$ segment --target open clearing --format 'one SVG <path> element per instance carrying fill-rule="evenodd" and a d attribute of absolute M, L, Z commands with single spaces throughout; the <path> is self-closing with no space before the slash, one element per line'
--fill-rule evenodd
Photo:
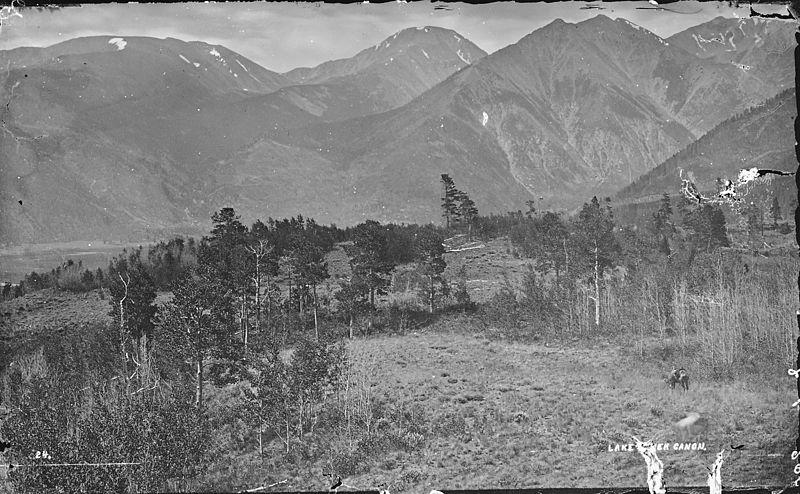
<path fill-rule="evenodd" d="M 95 270 L 99 267 L 106 269 L 110 260 L 126 248 L 131 249 L 148 243 L 107 243 L 99 241 L 84 241 L 44 244 L 32 244 L 0 249 L 0 281 L 5 282 L 17 283 L 26 275 L 34 271 L 41 273 L 47 272 L 65 263 L 69 258 L 76 263 L 81 260 L 84 268 Z"/>
<path fill-rule="evenodd" d="M 557 345 L 543 341 L 527 344 L 505 341 L 481 331 L 476 317 L 449 313 L 416 333 L 358 338 L 347 343 L 356 372 L 367 379 L 373 403 L 379 408 L 409 411 L 423 430 L 423 441 L 416 450 L 393 450 L 371 456 L 343 483 L 363 490 L 383 486 L 393 492 L 424 492 L 435 489 L 626 486 L 646 486 L 646 463 L 637 452 L 608 452 L 609 445 L 631 443 L 631 435 L 672 445 L 679 440 L 670 425 L 693 411 L 708 419 L 708 429 L 691 442 L 705 443 L 705 451 L 658 451 L 658 457 L 664 462 L 666 486 L 705 485 L 707 469 L 720 449 L 729 449 L 722 469 L 725 486 L 785 485 L 793 480 L 791 454 L 797 429 L 795 379 L 782 372 L 770 377 L 770 383 L 710 382 L 700 379 L 687 362 L 675 361 L 676 366 L 686 366 L 692 377 L 690 392 L 671 391 L 662 380 L 670 368 L 661 363 L 651 368 L 636 357 L 638 351 L 627 337 L 597 338 Z M 255 431 L 237 429 L 231 423 L 231 433 L 240 438 L 210 468 L 221 481 L 215 489 L 243 489 L 288 480 L 274 490 L 327 489 L 330 466 L 337 452 L 314 452 L 323 456 L 290 465 L 282 460 L 279 441 L 273 441 L 259 459 Z M 0 304 L 0 322 L 41 342 L 51 330 L 75 330 L 97 321 L 109 321 L 109 302 L 96 291 L 80 295 L 46 289 Z M 526 261 L 513 258 L 502 241 L 493 241 L 484 248 L 447 254 L 447 278 L 452 280 L 461 263 L 465 263 L 472 300 L 485 301 L 500 285 L 505 272 L 515 286 L 525 271 Z M 346 277 L 349 267 L 339 249 L 329 257 L 332 272 Z M 222 405 L 235 393 L 233 389 L 209 389 L 208 399 Z M 730 445 L 745 445 L 742 450 L 730 451 Z M 169 297 L 160 294 L 159 303 Z"/>
<path fill-rule="evenodd" d="M 570 347 L 497 341 L 451 328 L 469 326 L 470 322 L 448 320 L 434 325 L 423 332 L 350 341 L 350 354 L 361 374 L 368 376 L 373 400 L 379 407 L 411 410 L 416 422 L 427 424 L 424 443 L 416 452 L 390 451 L 375 456 L 359 467 L 359 473 L 343 480 L 345 484 L 362 490 L 385 486 L 392 492 L 420 492 L 432 489 L 629 486 L 646 486 L 646 464 L 637 452 L 608 452 L 608 445 L 632 443 L 631 435 L 672 445 L 680 441 L 671 424 L 693 411 L 709 419 L 707 431 L 689 442 L 704 442 L 705 451 L 658 451 L 659 458 L 664 462 L 666 486 L 705 486 L 707 470 L 721 449 L 729 449 L 723 468 L 725 486 L 783 485 L 793 480 L 790 456 L 797 424 L 796 412 L 790 407 L 795 398 L 788 376 L 775 376 L 777 391 L 767 387 L 692 382 L 690 392 L 671 391 L 662 380 L 668 369 L 648 368 L 625 354 L 623 342 L 602 341 Z M 254 434 L 243 441 L 241 453 L 230 452 L 240 483 L 229 487 L 241 488 L 288 480 L 277 489 L 327 489 L 327 479 L 319 472 L 328 472 L 335 452 L 314 463 L 288 468 L 275 458 L 281 446 L 276 443 L 259 461 Z M 745 445 L 740 451 L 729 451 L 731 445 Z"/>
<path fill-rule="evenodd" d="M 670 391 L 662 380 L 664 369 L 648 369 L 621 354 L 620 346 L 607 342 L 581 348 L 552 347 L 498 342 L 463 334 L 432 333 L 358 341 L 350 345 L 356 357 L 381 364 L 374 368 L 375 387 L 389 403 L 420 405 L 435 423 L 461 416 L 466 426 L 449 437 L 431 437 L 420 452 L 397 461 L 420 471 L 424 484 L 451 489 L 465 489 L 479 486 L 536 487 L 646 486 L 645 462 L 637 452 L 607 452 L 609 444 L 628 443 L 630 433 L 646 440 L 658 436 L 670 444 L 679 440 L 670 425 L 693 410 L 709 418 L 708 430 L 696 440 L 706 444 L 706 451 L 663 451 L 658 454 L 664 463 L 666 485 L 705 485 L 707 470 L 719 450 L 733 444 L 746 446 L 726 459 L 722 475 L 727 486 L 790 482 L 791 452 L 797 417 L 790 405 L 794 399 L 790 381 L 781 392 L 699 382 L 686 394 Z M 350 479 L 351 486 L 375 485 L 386 477 L 383 472 Z M 755 456 L 780 452 L 782 457 Z"/>

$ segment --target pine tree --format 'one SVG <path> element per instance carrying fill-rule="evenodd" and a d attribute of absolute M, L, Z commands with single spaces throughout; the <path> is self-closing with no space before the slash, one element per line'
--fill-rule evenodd
<path fill-rule="evenodd" d="M 615 254 L 619 253 L 620 247 L 614 236 L 614 222 L 609 200 L 606 198 L 606 206 L 602 207 L 597 198 L 593 197 L 590 203 L 585 203 L 574 223 L 576 241 L 575 245 L 580 249 L 578 253 L 582 262 L 592 265 L 591 271 L 594 284 L 594 294 L 592 298 L 595 304 L 595 325 L 600 326 L 600 284 L 604 271 L 612 266 Z"/>
<path fill-rule="evenodd" d="M 689 238 L 694 247 L 710 252 L 720 247 L 730 247 L 730 242 L 727 235 L 727 228 L 724 214 L 719 207 L 708 204 L 705 204 L 689 211 L 686 215 L 684 222 L 685 226 L 690 230 Z"/>
<path fill-rule="evenodd" d="M 235 297 L 238 325 L 232 328 L 231 338 L 235 333 L 240 333 L 243 340 L 249 331 L 249 301 L 251 297 L 252 285 L 249 280 L 251 271 L 252 256 L 247 247 L 250 237 L 247 227 L 242 224 L 239 217 L 232 208 L 224 208 L 212 215 L 213 228 L 210 236 L 202 239 L 198 253 L 198 263 L 200 270 L 203 274 L 216 279 L 226 290 L 231 292 Z"/>
<path fill-rule="evenodd" d="M 375 295 L 383 294 L 390 281 L 388 277 L 395 267 L 395 263 L 386 257 L 386 252 L 388 248 L 388 229 L 372 219 L 354 227 L 352 234 L 353 244 L 345 248 L 350 258 L 350 264 L 353 271 L 354 278 L 358 284 L 363 284 L 369 287 L 369 300 L 370 308 L 375 309 Z"/>
<path fill-rule="evenodd" d="M 449 229 L 454 222 L 458 219 L 458 211 L 457 196 L 459 191 L 456 188 L 454 182 L 450 176 L 446 174 L 442 174 L 441 179 L 444 189 L 444 195 L 442 198 L 443 217 L 445 218 L 446 228 Z"/>
<path fill-rule="evenodd" d="M 154 326 L 153 322 L 157 309 L 154 303 L 156 296 L 155 286 L 141 260 L 141 248 L 132 252 L 126 257 L 124 253 L 115 259 L 111 261 L 108 271 L 107 284 L 110 294 L 110 301 L 111 309 L 109 313 L 118 325 L 120 337 L 120 350 L 124 358 L 123 365 L 127 366 L 131 360 L 135 359 L 142 339 L 150 337 Z M 138 355 L 140 362 L 142 356 Z M 125 369 L 127 377 L 127 367 Z"/>
<path fill-rule="evenodd" d="M 468 229 L 468 235 L 471 240 L 472 237 L 473 223 L 478 214 L 478 210 L 474 203 L 467 194 L 459 191 L 458 200 L 458 213 L 460 218 L 462 218 L 467 225 Z"/>
<path fill-rule="evenodd" d="M 238 353 L 235 341 L 231 338 L 232 330 L 235 325 L 235 317 L 233 308 L 232 291 L 226 289 L 218 279 L 201 274 L 193 276 L 188 276 L 174 287 L 172 300 L 160 309 L 160 340 L 185 361 L 193 363 L 195 370 L 195 406 L 201 409 L 203 402 L 203 385 L 205 381 L 205 365 L 210 357 L 228 358 Z"/>
<path fill-rule="evenodd" d="M 535 201 L 536 200 L 529 200 L 525 202 L 528 207 L 528 211 L 526 212 L 526 216 L 530 219 L 532 219 L 536 212 Z"/>
<path fill-rule="evenodd" d="M 419 272 L 428 279 L 428 285 L 425 290 L 429 312 L 433 314 L 437 292 L 445 295 L 448 287 L 442 275 L 447 266 L 443 256 L 445 252 L 442 235 L 430 228 L 421 228 L 415 236 L 415 246 L 416 256 L 418 260 Z M 438 283 L 439 288 L 435 287 Z"/>
<path fill-rule="evenodd" d="M 340 283 L 340 289 L 333 295 L 339 304 L 341 312 L 347 317 L 349 329 L 349 338 L 353 339 L 353 327 L 355 319 L 369 307 L 368 299 L 369 295 L 369 286 L 359 282 L 358 278 L 353 280 Z"/>
<path fill-rule="evenodd" d="M 312 299 L 314 315 L 315 329 L 315 333 L 318 339 L 317 293 L 317 287 L 321 281 L 330 278 L 322 249 L 304 237 L 298 237 L 294 240 L 292 249 L 290 251 L 290 261 L 292 265 L 292 271 L 296 276 L 297 283 L 304 288 L 310 286 L 312 289 Z M 301 314 L 303 311 L 303 295 L 301 291 Z"/>
<path fill-rule="evenodd" d="M 659 251 L 666 255 L 670 255 L 671 251 L 669 244 L 673 234 L 675 233 L 675 227 L 671 220 L 673 212 L 669 195 L 665 192 L 661 200 L 661 204 L 659 210 L 654 213 L 652 225 L 653 231 L 658 239 Z"/>

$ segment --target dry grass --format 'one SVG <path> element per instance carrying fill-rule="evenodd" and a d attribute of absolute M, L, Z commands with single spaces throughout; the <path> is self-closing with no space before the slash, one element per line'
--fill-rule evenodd
<path fill-rule="evenodd" d="M 353 470 L 342 476 L 345 484 L 361 489 L 388 488 L 392 493 L 440 489 L 620 486 L 645 486 L 646 467 L 638 452 L 607 452 L 608 444 L 630 442 L 630 435 L 676 441 L 671 425 L 690 411 L 709 418 L 708 430 L 698 439 L 706 444 L 706 451 L 660 451 L 667 486 L 705 485 L 706 470 L 719 450 L 735 443 L 746 447 L 727 456 L 721 475 L 726 486 L 781 485 L 793 480 L 790 456 L 797 428 L 794 380 L 785 374 L 794 356 L 794 272 L 788 268 L 784 277 L 769 284 L 741 283 L 737 289 L 721 289 L 708 295 L 713 303 L 693 298 L 676 286 L 675 302 L 676 328 L 662 328 L 646 294 L 632 298 L 614 289 L 604 291 L 603 316 L 609 322 L 601 336 L 593 332 L 591 303 L 576 298 L 573 324 L 558 335 L 545 335 L 540 344 L 525 344 L 487 338 L 475 319 L 461 315 L 444 315 L 433 326 L 402 336 L 383 336 L 349 342 L 352 367 L 349 386 L 332 406 L 346 412 L 349 425 L 308 436 L 292 457 L 283 456 L 277 443 L 259 459 L 255 433 L 233 418 L 218 427 L 218 453 L 204 480 L 210 489 L 242 489 L 288 480 L 274 490 L 328 489 L 326 473 L 336 468 Z M 0 305 L 19 330 L 73 325 L 108 317 L 108 300 L 100 300 L 98 292 L 75 295 L 44 290 Z M 472 300 L 485 301 L 501 287 L 504 272 L 517 287 L 528 263 L 509 254 L 504 240 L 496 240 L 484 248 L 447 254 L 447 278 L 452 280 L 462 264 L 466 265 Z M 368 429 L 378 435 L 388 419 L 390 431 L 403 437 L 405 447 L 377 449 L 361 456 L 351 454 Z M 742 379 L 750 368 L 728 375 L 719 373 L 755 358 L 774 362 L 774 372 L 761 375 L 757 383 Z M 672 363 L 690 369 L 690 392 L 670 391 L 663 380 Z M 207 387 L 210 408 L 223 411 L 238 400 L 237 386 L 216 390 Z M 333 276 L 347 276 L 346 260 L 339 251 L 328 258 Z M 412 304 L 415 295 L 398 290 L 391 300 Z M 753 355 L 752 348 L 764 348 L 763 354 Z"/>
<path fill-rule="evenodd" d="M 660 437 L 671 444 L 679 439 L 670 426 L 692 410 L 709 419 L 708 431 L 697 440 L 706 443 L 706 451 L 660 451 L 667 485 L 705 485 L 706 467 L 713 462 L 715 453 L 733 443 L 746 445 L 726 459 L 722 478 L 728 486 L 778 485 L 792 480 L 790 456 L 797 417 L 789 405 L 793 400 L 793 389 L 781 378 L 775 378 L 775 389 L 749 388 L 741 384 L 719 385 L 701 380 L 693 382 L 689 393 L 671 392 L 662 379 L 667 369 L 649 368 L 623 354 L 615 343 L 599 341 L 589 348 L 559 347 L 499 342 L 450 330 L 446 322 L 425 333 L 352 341 L 349 346 L 354 367 L 362 370 L 354 374 L 353 386 L 369 376 L 354 395 L 362 421 L 366 401 L 411 414 L 423 432 L 424 442 L 414 451 L 390 451 L 364 459 L 357 472 L 344 478 L 345 483 L 363 490 L 385 485 L 392 492 L 499 487 L 546 487 L 645 486 L 646 465 L 636 452 L 607 452 L 609 444 L 630 442 L 630 435 L 646 438 Z M 272 456 L 269 469 L 255 465 L 249 453 L 242 457 L 260 473 L 303 489 L 325 488 L 327 480 L 320 474 L 337 461 L 335 451 L 313 465 L 304 465 L 298 474 Z M 759 456 L 768 453 L 782 453 L 782 458 Z"/>
<path fill-rule="evenodd" d="M 666 442 L 676 440 L 669 427 L 688 411 L 697 411 L 711 420 L 706 436 L 707 452 L 664 452 L 665 477 L 670 485 L 703 485 L 706 465 L 711 463 L 718 449 L 732 443 L 747 445 L 743 452 L 725 462 L 726 485 L 779 484 L 791 478 L 788 457 L 793 441 L 786 435 L 795 429 L 796 414 L 789 407 L 794 395 L 788 385 L 781 391 L 750 390 L 736 385 L 721 386 L 700 382 L 686 395 L 669 391 L 661 379 L 664 369 L 647 369 L 623 356 L 612 346 L 591 349 L 559 348 L 499 343 L 457 334 L 428 334 L 404 339 L 388 338 L 355 344 L 352 351 L 377 354 L 386 364 L 375 377 L 378 392 L 398 404 L 423 406 L 431 424 L 462 416 L 466 427 L 454 436 L 430 436 L 431 441 L 410 461 L 423 471 L 424 478 L 439 488 L 462 489 L 478 486 L 537 487 L 573 487 L 644 485 L 644 464 L 635 453 L 607 453 L 607 443 L 626 442 L 629 434 L 647 438 L 662 434 Z M 752 456 L 757 453 L 786 453 L 785 461 Z M 369 476 L 351 480 L 368 484 Z M 383 473 L 371 478 L 387 478 Z"/>
<path fill-rule="evenodd" d="M 0 324 L 7 324 L 15 331 L 21 331 L 27 334 L 36 334 L 46 328 L 59 328 L 77 327 L 103 321 L 110 320 L 107 314 L 110 309 L 109 300 L 103 298 L 99 290 L 77 294 L 51 289 L 47 289 L 27 294 L 22 297 L 0 302 Z"/>
<path fill-rule="evenodd" d="M 447 280 L 455 280 L 461 267 L 465 266 L 467 277 L 467 286 L 472 300 L 479 303 L 489 300 L 500 288 L 503 282 L 503 275 L 506 274 L 515 286 L 520 286 L 528 265 L 531 261 L 513 256 L 513 248 L 507 239 L 495 239 L 484 243 L 485 247 L 466 251 L 446 253 L 444 257 L 447 265 L 444 275 Z"/>

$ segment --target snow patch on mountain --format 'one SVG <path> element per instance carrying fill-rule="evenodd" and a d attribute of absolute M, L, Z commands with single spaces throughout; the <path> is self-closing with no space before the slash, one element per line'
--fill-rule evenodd
<path fill-rule="evenodd" d="M 643 31 L 644 31 L 644 28 L 626 19 L 619 18 L 623 21 L 630 26 L 638 30 Z"/>
<path fill-rule="evenodd" d="M 245 71 L 249 73 L 249 71 L 237 58 L 236 60 L 237 64 L 239 64 Z"/>
<path fill-rule="evenodd" d="M 469 60 L 468 54 L 466 55 L 462 53 L 460 49 L 458 49 L 457 52 L 458 57 L 465 63 L 467 64 L 471 64 L 471 62 Z"/>
<path fill-rule="evenodd" d="M 692 36 L 699 48 L 703 50 L 704 51 L 706 50 L 704 46 L 701 45 L 697 35 L 693 33 Z"/>
<path fill-rule="evenodd" d="M 227 67 L 227 63 L 226 61 L 216 49 L 213 49 L 209 51 L 209 55 L 210 54 L 218 59 L 223 65 Z"/>
<path fill-rule="evenodd" d="M 179 56 L 182 60 L 188 64 L 191 64 L 191 62 L 185 57 L 181 54 L 179 54 Z"/>
<path fill-rule="evenodd" d="M 488 121 L 488 117 L 489 119 L 487 112 L 484 111 L 483 114 L 482 121 L 482 125 L 485 127 Z"/>
<path fill-rule="evenodd" d="M 670 45 L 659 36 L 643 27 L 636 24 L 626 19 L 618 18 L 620 20 L 637 30 L 650 35 L 654 37 L 663 45 L 667 46 Z"/>
<path fill-rule="evenodd" d="M 702 50 L 706 51 L 706 48 L 700 43 L 705 44 L 715 42 L 725 45 L 727 43 L 723 34 L 719 32 L 719 37 L 713 37 L 709 39 L 705 39 L 702 35 L 692 33 L 692 36 L 695 40 L 697 44 Z"/>
<path fill-rule="evenodd" d="M 427 59 L 430 59 L 429 55 L 427 53 L 424 49 L 421 49 L 422 52 Z"/>
<path fill-rule="evenodd" d="M 108 43 L 117 46 L 118 51 L 119 51 L 123 50 L 126 46 L 127 45 L 127 41 L 122 38 L 116 37 L 118 38 L 113 38 L 108 41 Z"/>

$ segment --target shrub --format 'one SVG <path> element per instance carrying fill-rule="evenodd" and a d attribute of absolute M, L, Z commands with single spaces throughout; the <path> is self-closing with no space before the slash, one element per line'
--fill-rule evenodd
<path fill-rule="evenodd" d="M 210 432 L 203 417 L 185 400 L 178 396 L 159 397 L 151 391 L 129 396 L 124 385 L 92 386 L 83 389 L 69 388 L 47 378 L 36 378 L 27 384 L 19 405 L 0 427 L 0 435 L 15 445 L 8 455 L 11 463 L 24 465 L 9 472 L 8 480 L 16 492 L 79 492 L 84 491 L 95 492 L 150 491 L 163 490 L 170 479 L 194 477 L 203 465 Z M 38 462 L 67 463 L 136 463 L 132 465 L 36 468 L 27 467 Z"/>

